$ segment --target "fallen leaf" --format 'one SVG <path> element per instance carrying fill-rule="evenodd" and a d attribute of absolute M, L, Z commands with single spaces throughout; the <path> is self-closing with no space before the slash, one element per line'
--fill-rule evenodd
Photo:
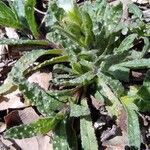
<path fill-rule="evenodd" d="M 4 122 L 0 122 L 0 133 L 1 133 L 6 130 L 6 124 Z"/>
<path fill-rule="evenodd" d="M 26 105 L 22 102 L 21 103 L 21 99 L 19 95 L 21 93 L 17 90 L 13 92 L 2 97 L 0 97 L 0 102 L 1 100 L 0 105 L 0 111 L 8 109 L 21 108 L 28 106 Z"/>
<path fill-rule="evenodd" d="M 103 141 L 102 145 L 107 148 L 104 150 L 124 150 L 126 145 L 128 145 L 128 141 L 127 128 L 127 114 L 123 108 L 119 110 L 119 115 L 117 121 L 117 129 L 115 135 L 111 135 L 114 137 L 108 139 L 104 141 Z"/>
<path fill-rule="evenodd" d="M 7 125 L 7 127 L 10 127 L 21 124 L 27 124 L 37 120 L 40 118 L 39 116 L 32 107 L 28 107 L 30 108 L 26 108 L 22 110 L 17 110 L 13 111 L 6 116 L 4 118 L 5 122 Z"/>
<path fill-rule="evenodd" d="M 50 142 L 50 137 L 46 136 L 37 136 L 39 137 L 34 137 L 26 139 L 19 140 L 15 140 L 15 141 L 19 146 L 22 150 L 29 150 L 34 148 L 34 150 L 53 150 L 52 145 Z"/>
<path fill-rule="evenodd" d="M 16 30 L 12 28 L 7 27 L 5 28 L 6 34 L 7 35 L 9 39 L 19 39 L 19 35 L 17 34 Z"/>
<path fill-rule="evenodd" d="M 35 72 L 37 73 L 33 73 L 28 79 L 29 82 L 32 83 L 36 83 L 41 87 L 46 90 L 48 90 L 49 86 L 49 82 L 52 78 L 52 77 L 51 73 L 39 72 Z"/>

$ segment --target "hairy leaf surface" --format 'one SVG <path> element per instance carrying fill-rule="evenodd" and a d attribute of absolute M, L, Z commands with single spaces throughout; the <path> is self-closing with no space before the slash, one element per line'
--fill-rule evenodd
<path fill-rule="evenodd" d="M 0 25 L 7 27 L 10 27 L 18 29 L 22 29 L 22 26 L 18 17 L 18 16 L 15 11 L 14 11 L 4 3 L 1 1 L 0 2 Z"/>
<path fill-rule="evenodd" d="M 10 128 L 10 129 L 5 132 L 5 136 L 6 138 L 17 139 L 29 138 L 35 136 L 48 133 L 50 130 L 54 129 L 54 128 L 56 125 L 60 120 L 60 118 L 56 117 L 52 117 L 54 118 L 44 118 L 40 119 L 37 121 L 33 123 L 29 124 L 22 125 Z"/>
<path fill-rule="evenodd" d="M 128 137 L 129 145 L 134 147 L 138 149 L 140 149 L 141 141 L 141 136 L 139 124 L 138 116 L 136 112 L 137 110 L 137 106 L 134 104 L 132 99 L 128 97 L 122 97 L 121 100 L 124 105 L 127 115 L 127 129 Z"/>
<path fill-rule="evenodd" d="M 36 4 L 36 0 L 26 0 L 25 3 L 25 13 L 26 19 L 28 23 L 29 27 L 32 32 L 32 34 L 33 34 L 35 38 L 39 38 L 40 36 L 37 26 L 37 25 L 34 14 L 34 8 Z"/>
<path fill-rule="evenodd" d="M 81 117 L 80 122 L 80 126 L 81 138 L 82 148 L 85 150 L 98 150 L 98 146 L 96 137 L 95 132 L 93 127 L 92 122 L 90 115 L 89 116 Z M 82 103 L 82 105 L 86 107 L 88 110 L 88 106 L 87 103 L 85 99 L 83 99 L 81 103 Z"/>

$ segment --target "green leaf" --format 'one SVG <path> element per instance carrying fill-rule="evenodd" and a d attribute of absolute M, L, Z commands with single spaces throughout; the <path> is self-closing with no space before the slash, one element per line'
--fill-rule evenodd
<path fill-rule="evenodd" d="M 73 129 L 72 128 L 73 121 L 70 119 L 67 118 L 65 119 L 57 125 L 54 131 L 53 142 L 53 149 L 56 150 L 75 150 L 79 149 L 77 147 L 77 138 Z"/>
<path fill-rule="evenodd" d="M 150 100 L 150 69 L 147 73 L 143 83 L 143 85 L 139 90 L 137 94 L 144 100 Z"/>
<path fill-rule="evenodd" d="M 113 75 L 115 79 L 117 79 L 121 81 L 129 82 L 129 77 L 130 69 L 126 68 L 121 66 L 121 67 L 118 65 L 114 65 L 110 67 L 108 71 L 109 74 Z"/>
<path fill-rule="evenodd" d="M 53 149 L 56 150 L 62 149 L 63 150 L 71 150 L 69 146 L 69 144 L 67 140 L 66 126 L 64 125 L 66 125 L 66 121 L 64 119 L 63 121 L 59 123 L 56 127 L 55 132 L 54 130 L 53 143 Z"/>
<path fill-rule="evenodd" d="M 137 113 L 134 111 L 138 109 L 137 108 L 134 103 L 131 102 L 133 102 L 132 98 L 130 98 L 126 96 L 127 97 L 122 97 L 121 100 L 125 108 L 127 115 L 127 130 L 128 136 L 129 146 L 132 146 L 137 149 L 140 149 L 141 141 L 141 136 L 139 122 Z"/>
<path fill-rule="evenodd" d="M 114 51 L 121 52 L 128 50 L 133 47 L 133 43 L 135 39 L 136 37 L 137 39 L 137 34 L 132 34 L 128 36 L 121 42 L 120 46 Z"/>
<path fill-rule="evenodd" d="M 11 128 L 5 132 L 5 136 L 6 138 L 17 139 L 29 138 L 35 136 L 48 133 L 50 130 L 54 129 L 54 128 L 56 125 L 61 119 L 55 116 L 56 117 L 50 118 L 46 118 L 40 119 L 37 121 L 30 124 L 27 124 L 14 127 Z"/>
<path fill-rule="evenodd" d="M 65 81 L 61 83 L 58 83 L 65 86 L 82 86 L 90 84 L 93 79 L 94 79 L 96 75 L 92 72 L 90 72 L 92 71 L 88 72 L 74 79 L 70 79 L 69 81 Z"/>
<path fill-rule="evenodd" d="M 150 83 L 150 70 L 148 70 L 142 86 L 141 86 L 136 94 L 135 104 L 137 105 L 140 111 L 144 112 L 147 111 L 145 112 L 149 111 L 150 105 L 150 85 L 149 87 Z"/>
<path fill-rule="evenodd" d="M 81 32 L 82 30 L 85 36 L 84 44 L 87 45 L 88 48 L 90 48 L 90 47 L 94 41 L 93 27 L 93 23 L 90 16 L 87 12 L 83 11 L 81 13 L 82 19 L 82 23 Z"/>
<path fill-rule="evenodd" d="M 25 3 L 25 13 L 26 19 L 28 23 L 29 27 L 32 32 L 33 36 L 38 39 L 40 36 L 37 25 L 34 14 L 34 8 L 36 4 L 36 0 L 26 0 Z"/>
<path fill-rule="evenodd" d="M 148 38 L 146 37 L 142 37 L 144 41 L 144 46 L 140 56 L 140 58 L 142 58 L 147 54 L 150 47 L 150 42 Z"/>
<path fill-rule="evenodd" d="M 87 110 L 87 107 L 81 105 L 71 104 L 70 105 L 70 117 L 77 117 L 90 115 L 90 112 L 88 108 Z"/>
<path fill-rule="evenodd" d="M 58 26 L 54 26 L 53 29 L 55 29 L 56 31 L 56 29 L 60 31 L 60 34 L 68 38 L 74 42 L 82 47 L 85 47 L 86 49 L 86 45 L 81 41 L 80 40 L 79 38 L 78 38 L 74 35 L 69 32 L 65 29 L 61 28 L 63 27 Z"/>
<path fill-rule="evenodd" d="M 123 8 L 122 10 L 122 5 L 121 3 L 118 5 L 113 7 L 108 5 L 106 7 L 103 20 L 104 21 L 104 25 L 108 36 L 111 32 L 115 31 L 115 29 L 119 23 L 121 19 L 123 11 L 122 12 Z"/>
<path fill-rule="evenodd" d="M 19 89 L 24 95 L 32 105 L 36 106 L 40 113 L 45 116 L 51 116 L 55 114 L 55 111 L 57 111 L 61 109 L 65 104 L 66 101 L 67 103 L 67 99 L 60 101 L 60 99 L 52 93 L 52 95 L 50 92 L 48 93 L 41 88 L 36 85 L 32 83 L 30 83 L 24 79 L 20 79 L 14 78 L 14 81 L 16 85 L 17 85 Z"/>
<path fill-rule="evenodd" d="M 133 14 L 135 17 L 140 19 L 141 21 L 143 13 L 142 12 L 139 8 L 138 6 L 133 3 L 132 3 L 128 5 L 129 12 Z"/>
<path fill-rule="evenodd" d="M 0 44 L 15 45 L 34 45 L 34 46 L 38 45 L 41 46 L 39 45 L 44 46 L 48 46 L 49 45 L 49 41 L 45 40 L 30 40 L 26 39 L 28 40 L 20 39 L 0 39 Z"/>
<path fill-rule="evenodd" d="M 81 117 L 80 122 L 80 128 L 81 140 L 82 148 L 85 150 L 98 150 L 98 145 L 94 129 L 92 123 L 92 121 L 90 115 L 83 117 Z M 84 98 L 81 102 L 82 105 L 88 109 L 89 109 L 87 103 L 85 99 Z"/>
<path fill-rule="evenodd" d="M 34 50 L 32 51 L 27 53 L 18 60 L 14 66 L 11 71 L 8 75 L 7 79 L 6 80 L 2 86 L 0 86 L 0 95 L 9 93 L 12 88 L 14 88 L 13 77 L 17 77 L 15 78 L 19 77 L 18 78 L 23 76 L 24 75 L 26 70 L 30 67 L 30 65 L 34 63 L 40 56 L 44 55 L 47 51 L 41 50 Z"/>
<path fill-rule="evenodd" d="M 98 77 L 98 81 L 97 85 L 98 83 L 97 91 L 99 91 L 99 95 L 101 96 L 102 95 L 104 97 L 106 105 L 107 104 L 111 106 L 106 106 L 107 109 L 109 114 L 109 115 L 113 116 L 111 115 L 119 116 L 119 112 L 120 114 L 119 110 L 123 107 L 122 106 L 119 99 L 115 93 L 114 94 L 112 89 L 111 88 L 113 87 L 110 88 L 101 77 L 101 76 Z"/>
<path fill-rule="evenodd" d="M 105 83 L 109 85 L 109 86 L 116 95 L 119 96 L 123 94 L 124 92 L 124 88 L 122 84 L 119 80 L 117 80 L 111 76 L 110 76 L 107 74 L 98 73 L 99 78 L 103 78 L 102 79 Z"/>
<path fill-rule="evenodd" d="M 21 29 L 22 31 L 22 26 L 18 17 L 18 16 L 15 11 L 14 11 L 4 3 L 1 1 L 0 2 L 0 25 L 7 27 L 13 27 L 11 28 Z"/>
<path fill-rule="evenodd" d="M 118 66 L 124 67 L 132 69 L 141 69 L 150 68 L 150 59 L 146 59 L 142 58 L 144 59 L 138 59 L 125 62 L 118 64 Z"/>
<path fill-rule="evenodd" d="M 127 51 L 125 51 L 123 52 L 110 55 L 107 55 L 103 62 L 104 63 L 100 63 L 104 65 L 102 65 L 102 70 L 105 72 L 107 72 L 110 67 L 123 62 L 125 61 L 127 57 L 131 55 L 131 53 Z"/>
<path fill-rule="evenodd" d="M 25 15 L 24 4 L 24 0 L 14 0 L 8 3 L 12 4 L 10 5 L 13 6 L 13 7 L 17 13 L 20 19 L 23 20 L 24 17 L 25 19 Z"/>
<path fill-rule="evenodd" d="M 55 57 L 51 59 L 45 61 L 32 69 L 32 70 L 36 70 L 46 66 L 58 63 L 63 63 L 68 62 L 68 56 L 66 55 L 63 56 Z"/>
<path fill-rule="evenodd" d="M 45 16 L 45 22 L 46 26 L 50 27 L 56 23 L 57 22 L 62 20 L 65 14 L 64 10 L 57 5 L 58 1 L 57 2 L 55 1 L 49 1 L 49 6 L 47 12 Z"/>

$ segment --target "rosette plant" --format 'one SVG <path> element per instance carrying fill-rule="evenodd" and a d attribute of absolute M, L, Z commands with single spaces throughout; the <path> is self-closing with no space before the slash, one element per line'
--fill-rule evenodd
<path fill-rule="evenodd" d="M 25 2 L 18 4 L 25 11 L 21 14 L 14 5 L 15 1 L 7 6 L 0 1 L 1 8 L 0 13 L 4 16 L 0 18 L 0 25 L 12 27 L 29 35 L 26 39 L 13 40 L 3 39 L 0 42 L 2 44 L 7 44 L 17 46 L 24 46 L 23 49 L 29 46 L 32 50 L 23 55 L 15 64 L 4 83 L 0 88 L 0 93 L 2 96 L 18 88 L 31 105 L 36 106 L 38 111 L 43 117 L 37 121 L 27 125 L 16 126 L 6 130 L 5 134 L 6 138 L 18 139 L 31 137 L 42 134 L 47 134 L 51 129 L 53 132 L 53 149 L 72 149 L 77 150 L 81 147 L 85 150 L 97 150 L 102 146 L 98 139 L 97 129 L 92 126 L 98 117 L 93 116 L 93 112 L 99 110 L 94 104 L 94 102 L 105 106 L 109 116 L 113 118 L 116 125 L 120 128 L 123 135 L 127 140 L 126 146 L 132 146 L 136 149 L 140 149 L 141 137 L 138 116 L 139 111 L 146 111 L 150 108 L 149 99 L 150 92 L 149 77 L 150 60 L 147 56 L 150 44 L 149 39 L 150 33 L 149 28 L 149 24 L 145 24 L 141 12 L 136 5 L 132 4 L 128 6 L 132 17 L 127 23 L 122 20 L 123 9 L 121 3 L 116 6 L 110 6 L 105 0 L 87 1 L 79 5 L 72 1 L 68 1 L 54 0 L 49 2 L 49 6 L 43 20 L 47 32 L 46 37 L 43 37 L 36 22 L 34 14 L 35 0 L 26 0 Z M 27 82 L 26 75 L 42 68 L 50 68 L 52 73 L 51 89 L 46 91 L 35 84 Z M 142 85 L 129 87 L 127 89 L 124 85 L 131 83 L 131 76 L 132 70 L 144 69 L 148 72 Z M 144 46 L 138 51 L 136 45 L 142 41 Z M 53 43 L 55 49 L 50 49 L 51 43 Z M 14 22 L 11 24 L 9 23 L 10 19 Z M 46 60 L 39 61 L 41 57 Z M 30 65 L 37 61 L 36 65 Z M 122 125 L 123 120 L 126 126 Z"/>

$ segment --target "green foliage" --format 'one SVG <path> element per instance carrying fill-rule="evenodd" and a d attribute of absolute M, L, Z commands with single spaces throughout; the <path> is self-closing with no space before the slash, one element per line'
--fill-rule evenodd
<path fill-rule="evenodd" d="M 0 39 L 0 44 L 15 45 L 22 45 L 20 46 L 25 45 L 29 45 L 33 46 L 31 45 L 36 46 L 48 46 L 49 45 L 49 41 L 45 40 L 33 40 L 25 39 L 27 40 L 23 39 Z"/>
<path fill-rule="evenodd" d="M 127 50 L 128 50 L 133 47 L 133 43 L 135 39 L 136 37 L 137 39 L 137 34 L 132 34 L 128 36 L 126 37 L 128 38 L 125 38 L 116 50 L 116 52 L 119 52 L 117 53 L 122 52 L 123 52 Z"/>
<path fill-rule="evenodd" d="M 141 12 L 135 4 L 129 5 L 129 12 L 133 14 L 129 23 L 122 22 L 122 4 L 115 6 L 111 6 L 104 0 L 96 0 L 95 2 L 87 1 L 80 5 L 74 4 L 72 0 L 68 4 L 70 7 L 69 11 L 65 9 L 66 3 L 61 3 L 61 1 L 54 0 L 49 2 L 49 7 L 45 16 L 45 23 L 49 31 L 46 36 L 46 40 L 39 40 L 41 36 L 39 32 L 39 28 L 35 20 L 34 14 L 35 0 L 30 1 L 28 0 L 24 3 L 16 3 L 24 8 L 25 12 L 17 16 L 17 18 L 24 18 L 21 22 L 25 19 L 27 23 L 25 26 L 21 26 L 24 32 L 31 35 L 38 40 L 28 40 L 30 39 L 10 40 L 4 39 L 0 40 L 0 44 L 18 45 L 41 46 L 45 47 L 41 50 L 35 50 L 26 54 L 15 64 L 6 81 L 0 88 L 0 94 L 6 94 L 13 87 L 18 87 L 24 96 L 25 100 L 29 101 L 31 105 L 36 106 L 40 114 L 47 117 L 29 125 L 22 125 L 18 127 L 14 127 L 8 130 L 5 135 L 10 138 L 23 138 L 34 136 L 40 134 L 46 134 L 49 130 L 53 130 L 54 134 L 54 138 L 53 145 L 54 149 L 77 149 L 78 142 L 81 138 L 82 149 L 87 150 L 98 150 L 98 145 L 92 121 L 90 109 L 91 105 L 89 97 L 93 96 L 97 102 L 101 102 L 105 105 L 109 115 L 114 117 L 117 125 L 121 110 L 125 111 L 127 118 L 126 122 L 128 126 L 127 131 L 129 145 L 140 149 L 140 132 L 138 118 L 138 110 L 144 111 L 149 109 L 149 96 L 150 92 L 149 83 L 149 79 L 150 75 L 148 71 L 142 86 L 131 92 L 124 88 L 123 84 L 129 83 L 132 70 L 142 69 L 146 70 L 150 68 L 150 59 L 145 57 L 148 52 L 150 46 L 148 25 L 144 23 Z M 51 66 L 52 78 L 51 84 L 57 89 L 48 91 L 44 90 L 35 84 L 28 83 L 25 75 L 30 72 L 47 66 Z M 31 66 L 38 58 L 45 55 L 51 55 L 50 59 L 47 59 L 35 66 Z M 80 120 L 80 132 L 73 128 L 74 117 Z M 48 50 L 50 40 L 59 49 Z M 144 44 L 140 51 L 137 51 L 136 45 L 142 40 Z M 65 109 L 62 119 L 56 119 L 59 114 Z M 9 11 L 18 10 L 14 7 L 5 6 Z M 68 129 L 73 132 L 68 133 Z M 11 6 L 14 6 L 15 0 Z M 136 141 L 134 137 L 138 138 Z M 27 127 L 28 131 L 25 130 Z"/>
<path fill-rule="evenodd" d="M 14 78 L 14 81 L 16 85 L 17 85 L 19 89 L 24 95 L 31 104 L 31 105 L 35 105 L 39 111 L 39 112 L 45 116 L 50 116 L 52 115 L 63 106 L 66 101 L 67 103 L 67 99 L 65 99 L 62 101 L 59 100 L 59 97 L 54 96 L 52 92 L 51 94 L 46 92 L 42 89 L 34 85 L 23 79 L 17 80 L 19 79 Z"/>
<path fill-rule="evenodd" d="M 70 109 L 70 117 L 77 117 L 90 115 L 90 112 L 88 108 L 82 105 L 71 104 L 70 107 L 71 111 Z"/>
<path fill-rule="evenodd" d="M 7 78 L 2 86 L 0 86 L 0 95 L 10 93 L 12 88 L 13 89 L 14 89 L 13 86 L 14 88 L 13 78 L 16 77 L 16 78 L 18 77 L 22 77 L 30 66 L 31 65 L 38 59 L 36 58 L 38 58 L 48 52 L 41 50 L 37 50 L 33 51 L 35 50 L 32 51 L 27 53 L 17 61 L 17 62 L 14 66 L 11 71 L 8 75 Z"/>
<path fill-rule="evenodd" d="M 1 1 L 0 4 L 0 25 L 7 27 L 11 27 L 22 31 L 26 34 L 31 34 L 32 31 L 32 33 L 35 38 L 39 39 L 41 35 L 40 35 L 39 31 L 38 26 L 35 19 L 34 8 L 36 4 L 36 2 L 35 0 L 31 0 L 21 1 L 23 0 L 16 1 L 16 0 L 12 2 L 10 1 L 8 1 L 9 3 L 8 7 L 4 2 Z"/>
<path fill-rule="evenodd" d="M 4 26 L 9 27 L 20 29 L 22 29 L 22 26 L 18 16 L 15 11 L 14 11 L 1 1 L 0 2 L 0 25 Z"/>
<path fill-rule="evenodd" d="M 40 36 L 39 31 L 38 31 L 36 22 L 34 14 L 34 9 L 36 2 L 36 0 L 26 0 L 25 3 L 25 14 L 29 27 L 32 32 L 34 37 L 37 38 L 41 37 Z"/>
<path fill-rule="evenodd" d="M 81 117 L 80 121 L 80 125 L 81 137 L 82 148 L 86 150 L 92 150 L 90 149 L 97 150 L 98 150 L 98 146 L 95 134 L 94 132 L 95 132 L 93 127 L 92 124 L 91 118 L 90 115 L 86 115 L 88 116 Z M 86 104 L 87 102 L 86 103 L 85 98 L 82 102 L 83 106 L 85 106 L 88 110 L 88 105 Z"/>
<path fill-rule="evenodd" d="M 138 6 L 132 3 L 128 5 L 129 11 L 131 13 L 135 16 L 133 17 L 136 17 L 140 19 L 142 19 L 142 14 L 143 16 L 142 12 L 138 7 Z"/>
<path fill-rule="evenodd" d="M 134 98 L 133 100 L 131 97 L 125 96 L 126 97 L 122 97 L 121 100 L 124 105 L 125 108 L 127 113 L 127 121 L 128 135 L 128 139 L 129 145 L 130 145 L 136 148 L 140 149 L 141 140 L 141 136 L 139 123 L 138 116 L 136 111 L 138 111 L 138 110 L 137 106 L 133 103 Z M 136 140 L 135 138 L 136 136 Z"/>
<path fill-rule="evenodd" d="M 59 114 L 56 115 L 52 118 L 44 118 L 37 120 L 37 121 L 27 125 L 22 125 L 15 127 L 14 127 L 10 129 L 5 132 L 5 137 L 10 138 L 20 139 L 24 138 L 28 138 L 39 135 L 44 134 L 45 134 L 54 128 L 58 122 L 60 122 L 63 118 L 64 117 Z"/>
<path fill-rule="evenodd" d="M 77 138 L 75 134 L 73 129 L 72 128 L 72 122 L 67 118 L 66 117 L 63 121 L 58 124 L 57 125 L 54 131 L 53 144 L 53 148 L 56 149 L 60 149 L 73 150 L 77 150 L 78 148 L 77 142 Z"/>

